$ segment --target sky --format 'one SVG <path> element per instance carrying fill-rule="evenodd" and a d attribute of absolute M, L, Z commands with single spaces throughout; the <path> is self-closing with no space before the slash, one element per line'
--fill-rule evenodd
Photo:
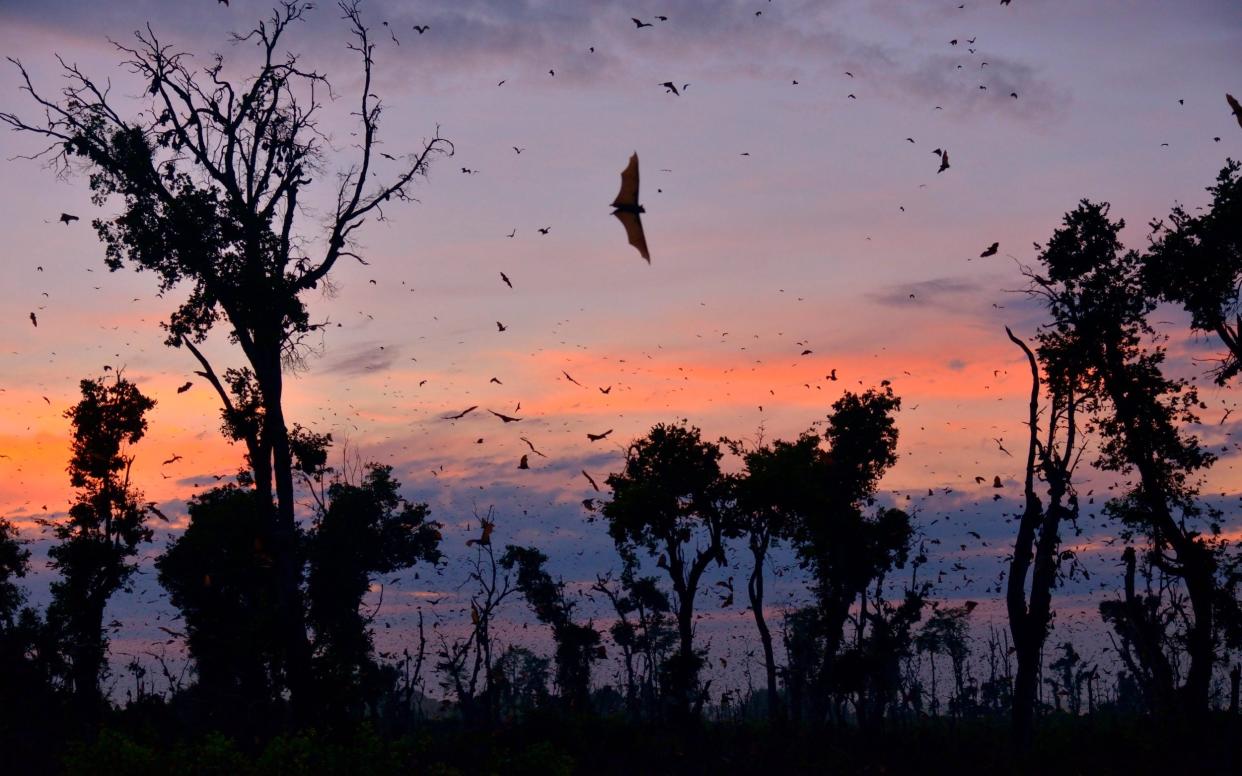
<path fill-rule="evenodd" d="M 365 0 L 362 10 L 377 43 L 375 93 L 382 96 L 381 149 L 400 157 L 439 131 L 456 146 L 412 193 L 361 232 L 362 263 L 338 265 L 330 292 L 306 297 L 313 319 L 332 322 L 287 390 L 287 417 L 336 439 L 336 460 L 392 463 L 410 498 L 427 501 L 445 528 L 446 567 L 386 580 L 377 643 L 399 651 L 418 606 L 450 630 L 462 621 L 465 541 L 494 506 L 500 543 L 537 543 L 576 592 L 618 562 L 605 530 L 580 504 L 595 495 L 581 470 L 602 481 L 622 466 L 626 444 L 658 422 L 690 421 L 709 438 L 789 438 L 823 421 L 836 397 L 890 380 L 901 399 L 899 461 L 883 482 L 885 498 L 914 512 L 936 555 L 924 574 L 944 573 L 937 594 L 947 601 L 978 600 L 977 622 L 1003 624 L 1003 606 L 994 592 L 1020 502 L 1020 445 L 1030 375 L 1003 327 L 1030 339 L 1041 320 L 1018 271 L 1080 198 L 1110 201 L 1130 246 L 1145 245 L 1148 222 L 1180 202 L 1195 207 L 1227 157 L 1242 155 L 1242 136 L 1223 95 L 1242 91 L 1242 6 L 1231 0 L 1034 0 L 907 3 L 900 0 L 585 2 L 470 0 L 412 3 Z M 221 438 L 217 402 L 188 353 L 163 347 L 159 323 L 176 307 L 178 291 L 161 297 L 152 275 L 107 271 L 89 219 L 114 212 L 118 203 L 92 204 L 84 173 L 59 176 L 27 157 L 41 148 L 34 137 L 0 133 L 0 312 L 0 512 L 18 523 L 42 560 L 47 544 L 34 519 L 60 519 L 69 503 L 67 408 L 76 401 L 78 381 L 117 367 L 158 403 L 133 465 L 135 483 L 173 519 L 146 551 L 134 592 L 116 597 L 113 654 L 177 648 L 155 628 L 174 614 L 154 581 L 149 562 L 184 525 L 185 499 L 239 469 L 242 451 Z M 0 53 L 21 60 L 44 92 L 60 88 L 57 55 L 110 82 L 118 105 L 141 110 L 141 91 L 114 47 L 144 25 L 204 63 L 218 52 L 241 74 L 255 53 L 229 38 L 271 12 L 267 0 L 120 3 L 0 0 Z M 361 72 L 339 10 L 325 2 L 289 33 L 288 46 L 333 83 L 322 126 L 332 145 L 303 215 L 302 234 L 314 247 L 337 172 L 357 156 L 352 118 Z M 1242 491 L 1230 421 L 1216 422 L 1237 398 L 1203 378 L 1216 343 L 1189 336 L 1179 312 L 1161 310 L 1174 372 L 1198 380 L 1208 409 L 1200 435 L 1223 459 L 1207 477 L 1204 491 L 1230 507 Z M 1059 633 L 1096 629 L 1094 605 L 1119 584 L 1114 525 L 1089 516 L 1070 540 L 1094 575 L 1058 591 Z M 629 154 L 639 154 L 650 266 L 630 247 L 609 208 Z M 756 644 L 742 605 L 724 611 L 706 594 L 700 632 L 737 667 Z M 0 110 L 35 117 L 14 67 L 0 68 Z M 781 554 L 772 613 L 806 599 L 805 585 Z M 217 369 L 242 363 L 221 329 L 206 346 Z M 522 643 L 529 616 L 517 600 L 506 607 L 512 643 Z M 524 419 L 509 425 L 479 411 L 453 422 L 442 418 L 475 404 Z M 39 565 L 30 582 L 33 601 L 44 601 L 49 573 Z M 519 471 L 525 436 L 546 454 Z M 939 174 L 935 148 L 948 149 L 951 168 Z M 606 623 L 606 611 L 584 598 L 583 611 Z M 63 226 L 61 211 L 83 219 Z"/>

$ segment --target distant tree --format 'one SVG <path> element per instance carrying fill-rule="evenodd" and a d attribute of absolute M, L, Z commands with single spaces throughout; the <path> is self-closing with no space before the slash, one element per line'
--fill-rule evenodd
<path fill-rule="evenodd" d="M 341 480 L 328 486 L 326 506 L 316 518 L 306 541 L 308 565 L 307 581 L 308 619 L 314 630 L 314 666 L 327 714 L 359 717 L 367 706 L 373 706 L 381 691 L 381 671 L 376 661 L 370 624 L 375 613 L 363 614 L 362 604 L 376 574 L 390 575 L 422 563 L 436 564 L 441 558 L 439 524 L 430 520 L 430 510 L 425 503 L 412 503 L 401 496 L 390 466 L 370 464 L 357 485 Z"/>
<path fill-rule="evenodd" d="M 520 719 L 546 706 L 550 699 L 548 690 L 549 676 L 549 661 L 522 647 L 510 646 L 501 653 L 495 663 L 495 702 L 498 714 L 507 719 Z"/>
<path fill-rule="evenodd" d="M 954 691 L 949 700 L 949 710 L 955 716 L 959 716 L 973 705 L 974 693 L 967 674 L 968 667 L 967 662 L 971 652 L 970 645 L 969 618 L 976 605 L 972 600 L 961 606 L 953 607 L 933 605 L 932 613 L 915 638 L 915 646 L 919 651 L 929 655 L 932 675 L 931 703 L 934 714 L 938 710 L 939 700 L 936 684 L 936 657 L 943 655 L 949 658 L 954 680 Z"/>
<path fill-rule="evenodd" d="M 106 670 L 107 638 L 102 624 L 105 606 L 114 593 L 125 588 L 136 567 L 133 560 L 140 544 L 150 541 L 152 533 L 146 522 L 149 508 L 129 481 L 133 459 L 127 448 L 141 440 L 147 429 L 146 414 L 156 405 L 133 384 L 118 374 L 111 383 L 101 379 L 80 381 L 82 399 L 65 413 L 72 426 L 72 454 L 69 465 L 70 483 L 79 491 L 66 519 L 54 527 L 58 542 L 49 550 L 50 566 L 60 574 L 52 584 L 47 619 L 67 662 L 66 682 L 83 713 L 90 717 L 97 713 L 103 700 L 100 689 L 101 676 Z"/>
<path fill-rule="evenodd" d="M 1210 205 L 1202 214 L 1193 215 L 1179 205 L 1172 210 L 1167 224 L 1159 220 L 1152 224 L 1152 245 L 1141 258 L 1141 277 L 1144 289 L 1153 297 L 1181 305 L 1190 315 L 1192 329 L 1217 336 L 1227 350 L 1215 375 L 1218 383 L 1224 385 L 1242 369 L 1242 307 L 1239 296 L 1242 285 L 1242 164 L 1229 159 L 1212 186 L 1207 189 L 1213 198 Z"/>
<path fill-rule="evenodd" d="M 712 562 L 725 566 L 724 539 L 735 534 L 726 500 L 727 488 L 718 463 L 722 455 L 719 445 L 703 441 L 698 428 L 676 425 L 658 424 L 644 437 L 634 442 L 627 451 L 625 467 L 621 473 L 610 475 L 607 481 L 614 494 L 602 509 L 612 537 L 623 556 L 644 549 L 669 576 L 674 592 L 673 601 L 678 630 L 679 651 L 667 661 L 665 690 L 675 716 L 685 721 L 702 704 L 697 677 L 704 658 L 694 647 L 694 605 L 702 577 Z"/>
<path fill-rule="evenodd" d="M 1196 390 L 1188 382 L 1163 375 L 1164 351 L 1147 319 L 1156 302 L 1143 290 L 1141 255 L 1124 249 L 1117 237 L 1125 222 L 1110 220 L 1108 204 L 1083 201 L 1053 234 L 1040 257 L 1044 274 L 1030 273 L 1032 292 L 1044 300 L 1051 319 L 1047 329 L 1085 369 L 1080 379 L 1100 400 L 1095 417 L 1101 444 L 1096 466 L 1103 470 L 1138 476 L 1131 490 L 1108 503 L 1105 512 L 1122 523 L 1127 535 L 1143 537 L 1144 560 L 1173 582 L 1184 585 L 1191 612 L 1182 612 L 1189 666 L 1184 684 L 1176 691 L 1176 708 L 1159 709 L 1163 713 L 1201 714 L 1207 710 L 1216 649 L 1215 614 L 1222 601 L 1216 578 L 1223 545 L 1215 515 L 1198 500 L 1198 478 L 1215 460 L 1184 427 L 1198 422 L 1195 411 L 1201 407 Z M 1155 696 L 1170 695 L 1167 687 Z"/>
<path fill-rule="evenodd" d="M 493 620 L 505 600 L 516 591 L 511 575 L 502 571 L 491 540 L 496 524 L 493 510 L 489 509 L 487 517 L 479 517 L 480 537 L 468 540 L 466 545 L 474 547 L 474 555 L 468 562 L 468 583 L 474 586 L 469 602 L 471 626 L 464 637 L 449 637 L 443 629 L 438 630 L 440 645 L 436 667 L 440 673 L 442 688 L 456 697 L 459 711 L 468 723 L 491 726 L 499 713 L 498 694 L 503 690 L 499 685 L 497 657 L 492 627 Z"/>
<path fill-rule="evenodd" d="M 654 576 L 637 576 L 636 563 L 626 562 L 621 573 L 619 583 L 614 583 L 609 576 L 599 575 L 592 589 L 601 593 L 610 601 L 617 618 L 609 630 L 609 634 L 621 652 L 626 673 L 626 702 L 631 718 L 637 719 L 644 713 L 653 717 L 661 701 L 659 670 L 678 641 L 677 630 L 671 616 L 672 608 L 668 595 L 660 587 Z"/>
<path fill-rule="evenodd" d="M 272 558 L 264 543 L 266 512 L 257 492 L 230 485 L 206 491 L 188 502 L 189 525 L 156 560 L 159 581 L 184 618 L 187 646 L 198 678 L 191 694 L 200 702 L 206 721 L 212 728 L 234 734 L 271 730 L 278 719 L 283 654 L 276 628 L 276 594 Z"/>
<path fill-rule="evenodd" d="M 1078 520 L 1079 504 L 1072 476 L 1088 440 L 1082 426 L 1096 407 L 1097 390 L 1085 383 L 1091 370 L 1084 357 L 1064 333 L 1053 328 L 1039 334 L 1039 359 L 1027 344 L 1006 328 L 1007 337 L 1023 351 L 1031 371 L 1031 390 L 1027 419 L 1027 441 L 1024 465 L 1024 505 L 1008 570 L 1006 602 L 1017 667 L 1012 696 L 1012 736 L 1018 751 L 1030 749 L 1043 650 L 1052 622 L 1052 596 L 1060 576 L 1062 560 L 1072 560 L 1072 554 L 1061 550 L 1061 524 Z M 1041 499 L 1036 487 L 1043 487 L 1045 499 Z M 1047 380 L 1041 382 L 1041 363 Z"/>
<path fill-rule="evenodd" d="M 927 602 L 928 583 L 907 589 L 899 601 L 887 601 L 883 594 L 884 582 L 882 577 L 874 583 L 869 602 L 863 597 L 858 612 L 858 631 L 855 643 L 846 647 L 838 657 L 834 690 L 852 695 L 859 727 L 877 728 L 887 714 L 895 713 L 905 700 L 903 666 L 915 653 L 916 626 L 922 618 Z"/>
<path fill-rule="evenodd" d="M 605 655 L 600 635 L 591 623 L 583 624 L 572 621 L 575 603 L 566 597 L 564 581 L 553 579 L 544 567 L 548 557 L 535 548 L 507 545 L 500 561 L 501 566 L 507 570 L 517 569 L 516 587 L 528 603 L 541 623 L 550 626 L 555 644 L 556 682 L 562 703 L 570 712 L 583 713 L 590 708 L 591 669 L 593 662 Z"/>
<path fill-rule="evenodd" d="M 324 75 L 304 68 L 296 55 L 283 51 L 285 34 L 313 5 L 299 0 L 280 0 L 270 19 L 232 41 L 258 48 L 260 62 L 250 77 L 235 82 L 219 54 L 200 70 L 194 58 L 160 39 L 148 25 L 132 46 L 114 44 L 132 75 L 148 85 L 132 113 L 117 106 L 108 86 L 62 60 L 66 84 L 58 99 L 40 94 L 19 62 L 23 86 L 44 116 L 33 124 L 12 113 L 0 113 L 0 122 L 52 141 L 43 154 L 64 172 L 79 160 L 87 166 L 95 202 L 121 197 L 120 214 L 93 222 L 113 271 L 127 264 L 158 274 L 163 292 L 188 283 L 190 292 L 165 324 L 168 345 L 188 348 L 221 398 L 226 433 L 245 443 L 254 486 L 263 504 L 273 502 L 265 538 L 277 572 L 277 616 L 285 652 L 285 678 L 303 718 L 310 714 L 310 650 L 304 623 L 291 450 L 283 405 L 285 368 L 303 363 L 306 339 L 325 324 L 312 323 L 302 295 L 329 281 L 329 274 L 341 258 L 363 261 L 356 248 L 356 234 L 367 219 L 383 220 L 386 204 L 409 200 L 411 186 L 438 153 L 451 153 L 452 145 L 437 135 L 411 155 L 386 154 L 394 171 L 380 184 L 378 137 L 381 102 L 373 91 L 373 45 L 355 0 L 338 3 L 351 30 L 350 48 L 362 62 L 355 116 L 359 123 L 356 161 L 338 176 L 335 208 L 328 214 L 323 235 L 303 229 L 303 195 L 324 168 L 330 141 L 317 125 L 324 95 L 332 91 Z M 240 346 L 248 366 L 218 374 L 198 347 L 218 322 L 227 321 L 230 339 Z"/>

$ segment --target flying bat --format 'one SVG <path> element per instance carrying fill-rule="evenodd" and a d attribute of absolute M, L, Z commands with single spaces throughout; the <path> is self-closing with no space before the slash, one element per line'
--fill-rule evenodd
<path fill-rule="evenodd" d="M 178 394 L 184 393 L 191 389 L 193 384 L 193 383 L 188 381 L 176 389 Z"/>
<path fill-rule="evenodd" d="M 980 254 L 980 258 L 983 258 L 993 256 L 998 252 L 999 244 L 998 242 L 994 242 Z"/>
<path fill-rule="evenodd" d="M 592 442 L 602 440 L 606 438 L 614 431 L 610 429 L 602 433 L 598 434 L 587 433 L 588 440 Z"/>
<path fill-rule="evenodd" d="M 509 416 L 490 410 L 487 411 L 500 419 L 507 424 L 513 422 L 518 422 L 522 420 L 521 418 Z"/>
<path fill-rule="evenodd" d="M 453 419 L 460 419 L 469 413 L 477 409 L 477 404 L 464 410 L 458 414 L 450 416 L 446 416 L 442 418 L 446 420 Z"/>
<path fill-rule="evenodd" d="M 650 257 L 640 216 L 646 211 L 639 203 L 639 162 L 636 152 L 631 157 L 627 166 L 621 173 L 621 187 L 612 205 L 614 209 L 612 214 L 620 220 L 626 231 L 629 244 L 636 248 L 642 257 L 650 264 Z"/>
<path fill-rule="evenodd" d="M 62 212 L 58 220 L 62 223 L 67 225 L 75 221 L 81 220 L 78 216 Z"/>
<path fill-rule="evenodd" d="M 532 452 L 541 457 L 548 457 L 540 451 L 538 451 L 530 440 L 525 437 L 519 437 L 519 439 L 527 444 Z"/>
<path fill-rule="evenodd" d="M 595 480 L 583 469 L 581 472 L 591 485 L 596 492 L 599 492 L 600 490 Z"/>
<path fill-rule="evenodd" d="M 1240 126 L 1242 126 L 1242 104 L 1230 94 L 1226 93 L 1226 99 L 1232 111 Z"/>
<path fill-rule="evenodd" d="M 932 152 L 940 157 L 940 165 L 937 174 L 938 174 L 950 168 L 948 150 L 936 149 Z"/>
<path fill-rule="evenodd" d="M 664 87 L 668 93 L 671 93 L 680 97 L 680 93 L 674 83 L 670 81 L 671 82 L 663 82 L 660 86 Z"/>

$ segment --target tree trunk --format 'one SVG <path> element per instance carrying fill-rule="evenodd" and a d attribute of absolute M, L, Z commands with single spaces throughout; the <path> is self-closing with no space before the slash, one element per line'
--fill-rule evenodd
<path fill-rule="evenodd" d="M 314 718 L 313 681 L 302 591 L 302 566 L 295 509 L 291 455 L 287 427 L 284 419 L 282 403 L 283 385 L 279 344 L 273 344 L 264 354 L 262 369 L 255 372 L 262 394 L 264 410 L 263 440 L 265 448 L 271 450 L 270 482 L 274 482 L 276 499 L 275 510 L 270 530 L 276 587 L 278 626 L 282 636 L 287 687 L 290 693 L 294 722 L 300 725 Z"/>
<path fill-rule="evenodd" d="M 754 559 L 754 565 L 748 583 L 748 591 L 751 607 L 763 647 L 767 687 L 767 711 L 769 722 L 774 724 L 783 718 L 777 684 L 777 674 L 772 637 L 763 612 L 764 594 L 764 585 L 763 566 L 770 539 L 765 535 L 760 541 L 752 537 L 751 548 Z"/>

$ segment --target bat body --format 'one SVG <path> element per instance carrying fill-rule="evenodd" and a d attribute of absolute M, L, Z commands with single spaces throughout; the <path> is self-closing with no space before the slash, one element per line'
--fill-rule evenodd
<path fill-rule="evenodd" d="M 642 257 L 650 264 L 650 257 L 641 220 L 641 214 L 645 213 L 645 209 L 639 204 L 639 162 L 636 152 L 631 157 L 627 166 L 621 173 L 621 187 L 612 205 L 614 209 L 612 215 L 618 218 L 625 228 L 629 244 L 636 248 Z"/>

